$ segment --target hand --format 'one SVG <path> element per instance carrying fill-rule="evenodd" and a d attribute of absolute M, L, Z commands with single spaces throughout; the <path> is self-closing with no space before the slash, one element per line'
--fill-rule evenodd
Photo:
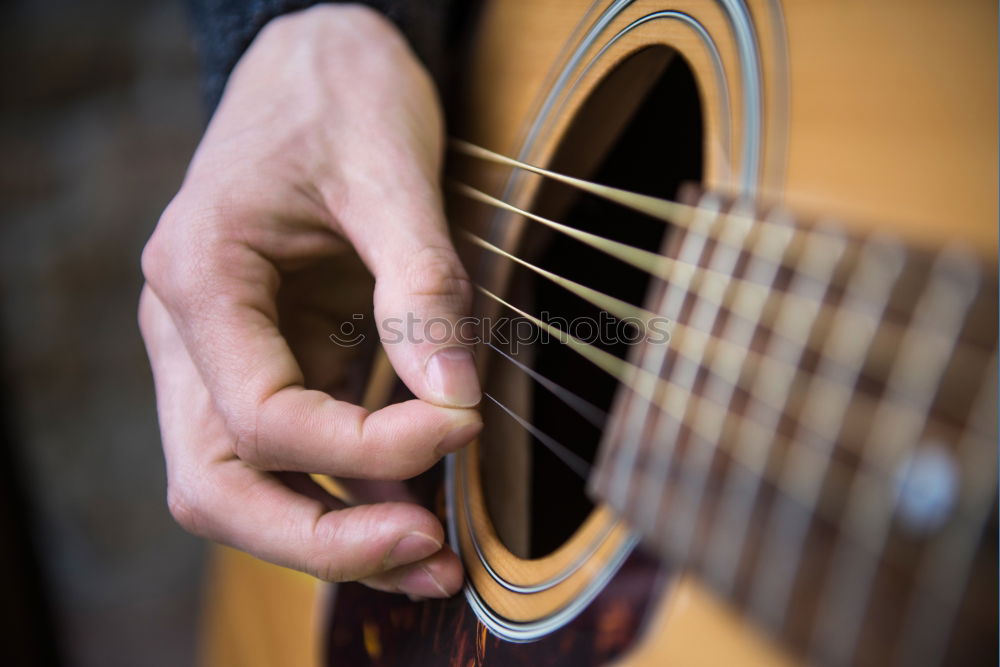
<path fill-rule="evenodd" d="M 474 438 L 482 426 L 476 407 L 481 392 L 470 352 L 452 337 L 436 344 L 420 338 L 385 347 L 397 373 L 418 399 L 370 412 L 323 392 L 342 374 L 342 353 L 329 338 L 351 292 L 335 278 L 349 266 L 353 249 L 375 277 L 375 319 L 417 317 L 455 323 L 468 309 L 471 285 L 452 247 L 441 210 L 439 179 L 443 125 L 432 83 L 394 27 L 370 9 L 341 5 L 319 7 L 275 20 L 265 27 L 238 64 L 178 193 L 163 214 L 141 257 L 146 280 L 138 317 L 153 369 L 168 478 L 168 501 L 173 516 L 189 531 L 330 581 L 360 580 L 376 588 L 427 597 L 452 595 L 461 586 L 462 569 L 435 515 L 413 504 L 390 502 L 343 508 L 302 475 L 289 484 L 288 471 L 396 481 L 415 475 Z"/>

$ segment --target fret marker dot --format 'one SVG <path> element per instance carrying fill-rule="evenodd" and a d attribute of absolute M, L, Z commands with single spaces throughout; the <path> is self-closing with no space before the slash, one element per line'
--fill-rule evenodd
<path fill-rule="evenodd" d="M 938 442 L 925 442 L 910 458 L 901 464 L 896 473 L 896 516 L 902 528 L 911 534 L 924 536 L 940 528 L 948 518 L 955 503 L 958 487 L 958 473 L 949 450 Z"/>

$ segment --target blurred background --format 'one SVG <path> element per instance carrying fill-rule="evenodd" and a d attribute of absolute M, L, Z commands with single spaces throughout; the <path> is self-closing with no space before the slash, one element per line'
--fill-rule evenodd
<path fill-rule="evenodd" d="M 3 58 L 0 115 L 0 364 L 2 458 L 0 462 L 4 635 L 0 661 L 6 664 L 129 665 L 191 665 L 205 545 L 178 529 L 165 508 L 165 485 L 150 374 L 134 317 L 140 286 L 139 254 L 159 215 L 178 186 L 205 119 L 198 86 L 197 60 L 183 0 L 90 0 L 12 0 L 0 8 L 0 50 Z"/>

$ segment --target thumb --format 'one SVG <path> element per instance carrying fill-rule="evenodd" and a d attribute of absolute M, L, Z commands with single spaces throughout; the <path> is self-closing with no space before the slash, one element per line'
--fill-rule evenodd
<path fill-rule="evenodd" d="M 472 294 L 472 285 L 452 244 L 436 196 L 407 202 L 406 207 L 391 207 L 385 202 L 377 220 L 370 220 L 363 234 L 353 239 L 356 247 L 375 275 L 376 283 L 374 299 L 375 313 L 383 345 L 396 372 L 417 397 L 440 406 L 469 408 L 477 405 L 482 396 L 470 343 L 476 327 L 468 315 Z"/>

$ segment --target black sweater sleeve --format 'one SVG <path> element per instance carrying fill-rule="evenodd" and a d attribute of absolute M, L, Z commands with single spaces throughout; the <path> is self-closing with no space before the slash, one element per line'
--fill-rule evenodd
<path fill-rule="evenodd" d="M 194 21 L 197 41 L 203 68 L 203 89 L 208 108 L 215 109 L 229 75 L 243 53 L 263 26 L 273 18 L 317 4 L 317 0 L 189 0 Z M 398 26 L 441 88 L 447 77 L 446 51 L 465 8 L 455 6 L 467 4 L 462 0 L 367 0 L 360 2 L 380 11 Z"/>

